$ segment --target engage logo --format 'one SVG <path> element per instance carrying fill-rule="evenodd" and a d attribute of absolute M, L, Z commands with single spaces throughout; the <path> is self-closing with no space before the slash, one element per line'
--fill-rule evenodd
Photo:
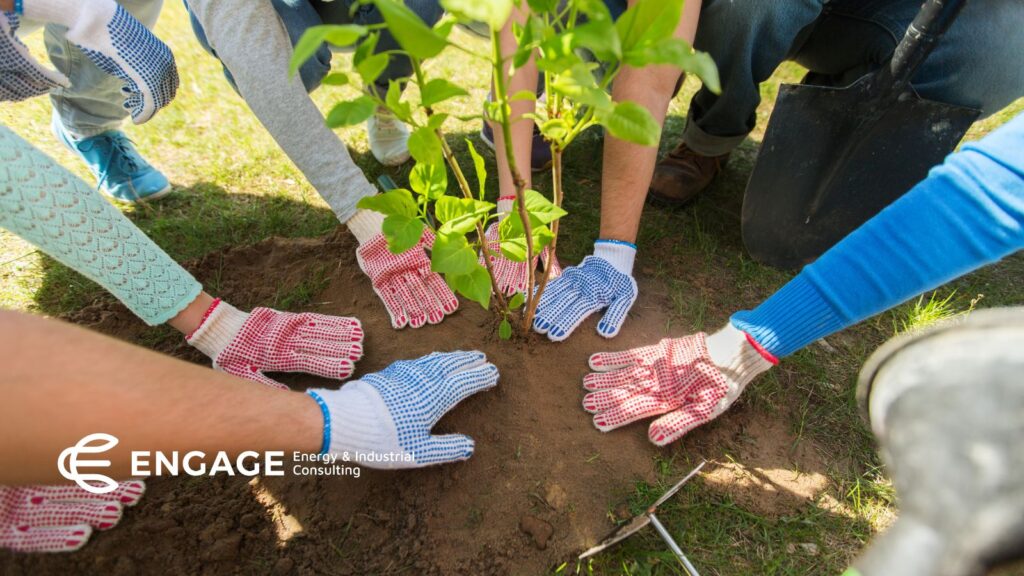
<path fill-rule="evenodd" d="M 79 460 L 81 454 L 98 454 L 108 451 L 118 444 L 119 440 L 112 435 L 104 433 L 94 433 L 86 436 L 73 446 L 62 451 L 58 460 L 58 468 L 61 474 L 67 479 L 73 481 L 84 490 L 94 494 L 107 494 L 118 488 L 118 483 L 108 476 L 95 472 L 80 472 L 79 467 L 110 467 L 110 460 Z"/>

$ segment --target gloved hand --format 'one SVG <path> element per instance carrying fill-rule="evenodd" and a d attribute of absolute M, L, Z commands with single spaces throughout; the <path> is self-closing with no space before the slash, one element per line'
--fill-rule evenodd
<path fill-rule="evenodd" d="M 208 311 L 200 326 L 186 338 L 187 342 L 211 358 L 215 368 L 233 375 L 285 390 L 286 386 L 267 377 L 264 372 L 301 372 L 340 380 L 349 377 L 354 370 L 354 362 L 362 357 L 363 329 L 356 318 L 330 316 L 313 313 L 288 313 L 260 307 L 249 313 L 242 312 L 227 303 L 217 299 Z"/>
<path fill-rule="evenodd" d="M 729 408 L 752 379 L 778 362 L 773 356 L 756 344 L 751 337 L 729 324 L 711 336 L 701 333 L 679 338 L 661 340 L 658 344 L 620 352 L 593 354 L 588 362 L 594 372 L 584 376 L 584 387 L 591 392 L 584 397 L 583 407 L 592 414 L 596 428 L 606 432 L 650 416 L 663 415 L 650 424 L 648 436 L 653 443 L 663 446 L 678 439 L 692 429 L 717 417 Z"/>
<path fill-rule="evenodd" d="M 62 25 L 68 28 L 66 36 L 69 41 L 79 47 L 85 55 L 103 71 L 126 82 L 122 90 L 126 98 L 123 106 L 130 111 L 134 123 L 139 124 L 146 122 L 158 111 L 173 101 L 179 82 L 174 57 L 169 48 L 128 12 L 113 0 L 23 0 L 25 18 Z"/>
<path fill-rule="evenodd" d="M 20 23 L 20 17 L 14 12 L 0 12 L 0 101 L 19 101 L 45 94 L 56 88 L 70 86 L 69 80 L 59 72 L 40 65 L 30 54 L 27 48 L 15 35 Z"/>
<path fill-rule="evenodd" d="M 381 232 L 383 217 L 380 213 L 360 209 L 346 224 L 361 243 L 357 253 L 357 260 L 360 267 L 371 280 L 374 291 L 383 302 L 390 316 L 393 328 L 400 329 L 408 325 L 414 328 L 422 327 L 425 323 L 437 324 L 459 307 L 458 299 L 441 276 L 431 271 L 431 262 L 424 249 L 432 247 L 434 238 L 431 230 L 425 230 L 421 243 L 401 254 L 394 254 L 389 251 L 386 240 Z"/>
<path fill-rule="evenodd" d="M 489 226 L 485 233 L 488 251 L 495 253 L 491 257 L 491 264 L 493 268 L 496 283 L 495 290 L 506 296 L 510 296 L 516 293 L 526 293 L 528 280 L 528 266 L 526 262 L 515 262 L 504 257 L 500 251 L 500 236 L 499 231 L 500 223 L 512 209 L 515 197 L 504 197 L 498 199 L 497 207 L 499 214 L 499 221 Z M 551 263 L 550 281 L 560 276 L 563 271 L 556 257 Z M 541 261 L 545 266 L 550 255 L 550 250 L 546 249 L 541 253 Z M 480 258 L 481 265 L 485 265 L 483 252 Z M 538 259 L 535 258 L 532 265 L 536 268 Z"/>
<path fill-rule="evenodd" d="M 19 552 L 69 552 L 81 548 L 91 536 L 93 528 L 105 531 L 115 526 L 121 519 L 123 507 L 136 505 L 146 489 L 143 481 L 134 480 L 123 482 L 112 492 L 100 495 L 90 493 L 76 486 L 60 486 L 0 487 L 0 547 Z"/>
<path fill-rule="evenodd" d="M 638 295 L 637 284 L 631 275 L 636 249 L 634 245 L 620 241 L 598 240 L 595 244 L 594 254 L 585 258 L 578 266 L 566 268 L 561 276 L 547 285 L 539 303 L 533 325 L 535 331 L 546 335 L 553 341 L 564 341 L 586 318 L 595 312 L 607 309 L 597 328 L 598 333 L 608 339 L 617 335 Z"/>
<path fill-rule="evenodd" d="M 475 444 L 471 438 L 460 434 L 432 435 L 430 431 L 443 415 L 464 399 L 478 392 L 495 387 L 499 377 L 497 368 L 486 361 L 485 354 L 477 351 L 458 351 L 450 353 L 433 353 L 417 360 L 396 362 L 379 372 L 349 383 L 338 390 L 317 389 L 307 391 L 318 403 L 324 415 L 325 427 L 323 453 L 332 453 L 373 468 L 390 469 L 413 468 L 466 460 L 472 456 Z"/>

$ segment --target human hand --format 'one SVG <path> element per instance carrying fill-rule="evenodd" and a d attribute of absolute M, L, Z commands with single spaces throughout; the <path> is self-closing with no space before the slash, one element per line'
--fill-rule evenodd
<path fill-rule="evenodd" d="M 586 257 L 580 265 L 566 268 L 560 277 L 548 283 L 539 303 L 533 325 L 535 331 L 546 334 L 551 341 L 564 341 L 585 319 L 595 312 L 607 310 L 597 327 L 598 333 L 608 339 L 617 335 L 638 295 L 637 284 L 631 275 L 636 249 L 632 244 L 614 241 L 598 240 L 595 246 L 594 255 Z"/>
<path fill-rule="evenodd" d="M 697 426 L 711 421 L 728 409 L 752 379 L 777 363 L 776 359 L 758 346 L 747 334 L 736 329 L 730 324 L 712 336 L 700 333 L 680 338 L 667 338 L 654 345 L 620 352 L 593 354 L 588 362 L 593 372 L 584 377 L 584 388 L 591 392 L 583 399 L 583 407 L 594 415 L 593 422 L 598 429 L 606 432 L 647 417 L 663 415 L 651 423 L 648 434 L 651 441 L 660 447 L 673 442 Z"/>
<path fill-rule="evenodd" d="M 307 391 L 318 403 L 323 411 L 325 424 L 324 452 L 348 456 L 350 460 L 375 468 L 389 469 L 414 468 L 466 460 L 473 455 L 475 444 L 471 438 L 460 434 L 432 435 L 431 430 L 441 417 L 466 398 L 476 393 L 496 386 L 499 376 L 497 368 L 486 361 L 486 355 L 477 351 L 459 351 L 448 353 L 434 353 L 416 360 L 395 362 L 383 370 L 347 384 L 338 390 L 317 389 Z"/>
<path fill-rule="evenodd" d="M 301 372 L 340 380 L 349 377 L 354 370 L 354 363 L 362 357 L 363 332 L 359 321 L 355 318 L 332 316 L 313 313 L 288 313 L 260 307 L 247 314 L 218 299 L 207 313 L 199 328 L 187 337 L 187 341 L 212 359 L 214 368 L 236 376 L 286 390 L 286 386 L 266 376 L 264 372 Z"/>
<path fill-rule="evenodd" d="M 56 23 L 68 27 L 66 38 L 80 48 L 85 55 L 103 71 L 123 81 L 124 107 L 129 110 L 134 123 L 141 124 L 152 118 L 156 112 L 170 104 L 175 96 L 179 81 L 174 57 L 169 48 L 126 10 L 113 0 L 23 0 L 25 17 L 40 21 Z"/>
<path fill-rule="evenodd" d="M 0 101 L 19 101 L 45 94 L 56 88 L 70 86 L 69 80 L 61 73 L 43 66 L 32 57 L 27 48 L 15 34 L 21 22 L 19 16 L 13 12 L 0 12 Z"/>
<path fill-rule="evenodd" d="M 431 263 L 425 249 L 433 246 L 434 234 L 426 228 L 419 244 L 400 254 L 394 254 L 388 249 L 387 242 L 381 231 L 383 216 L 375 212 L 361 210 L 346 223 L 361 243 L 356 253 L 359 266 L 370 279 L 374 290 L 385 306 L 395 329 L 400 329 L 408 325 L 416 329 L 427 323 L 434 324 L 440 323 L 444 317 L 458 309 L 459 302 L 443 278 L 431 270 Z"/>
<path fill-rule="evenodd" d="M 94 494 L 75 486 L 46 486 L 12 487 L 0 486 L 0 547 L 19 552 L 69 552 L 81 548 L 88 540 L 94 529 L 107 530 L 115 526 L 121 519 L 123 507 L 136 505 L 146 489 L 143 481 L 133 480 L 120 483 L 114 491 L 106 494 Z"/>

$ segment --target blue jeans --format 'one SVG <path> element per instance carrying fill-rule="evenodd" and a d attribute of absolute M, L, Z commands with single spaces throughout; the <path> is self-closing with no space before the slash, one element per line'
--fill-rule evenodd
<path fill-rule="evenodd" d="M 353 0 L 336 0 L 329 2 L 318 0 L 270 0 L 285 27 L 294 46 L 309 27 L 325 24 L 352 24 L 367 25 L 383 23 L 383 18 L 374 5 L 359 5 L 352 14 Z M 330 70 L 332 53 L 327 44 L 323 44 L 314 55 L 300 69 L 300 76 L 307 90 L 311 92 L 316 89 Z M 382 94 L 386 92 L 390 80 L 403 80 L 412 74 L 411 63 L 407 57 L 393 54 L 386 69 L 375 82 L 376 89 Z M 405 0 L 405 4 L 430 27 L 444 14 L 437 0 Z M 201 45 L 207 52 L 216 57 L 216 53 L 210 46 L 201 25 L 186 4 L 194 33 Z M 400 49 L 398 42 L 386 30 L 382 31 L 374 53 Z M 229 70 L 225 67 L 223 72 L 233 87 L 235 83 Z"/>
<path fill-rule="evenodd" d="M 723 93 L 717 96 L 702 88 L 691 101 L 683 142 L 697 153 L 715 157 L 735 148 L 755 126 L 757 109 L 761 99 L 759 87 L 785 59 L 795 61 L 811 70 L 804 81 L 818 85 L 845 86 L 886 62 L 920 8 L 921 0 L 704 0 L 694 47 L 709 52 L 719 67 Z M 1019 59 L 1024 52 L 1024 3 L 1017 0 L 971 0 L 912 79 L 912 85 L 923 98 L 980 109 L 986 117 L 1024 95 L 1024 67 Z"/>

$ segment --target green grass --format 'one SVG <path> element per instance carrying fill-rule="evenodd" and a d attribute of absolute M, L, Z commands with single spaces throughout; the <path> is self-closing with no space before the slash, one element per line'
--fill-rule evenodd
<path fill-rule="evenodd" d="M 971 307 L 980 294 L 979 308 L 1012 304 L 1024 301 L 1024 259 L 1018 256 L 955 281 L 924 300 L 909 303 L 797 353 L 746 390 L 740 401 L 755 410 L 788 418 L 797 442 L 812 441 L 827 455 L 829 486 L 824 496 L 789 515 L 771 518 L 755 514 L 696 479 L 662 509 L 661 518 L 703 574 L 838 574 L 868 538 L 892 519 L 893 491 L 879 467 L 872 440 L 859 418 L 853 392 L 858 369 L 873 349 L 897 330 L 911 329 Z M 316 237 L 338 225 L 333 215 L 223 79 L 218 63 L 197 47 L 180 3 L 168 3 L 157 30 L 176 53 L 182 82 L 177 101 L 146 126 L 126 128 L 145 156 L 172 179 L 176 193 L 151 206 L 124 209 L 129 217 L 177 260 L 193 259 L 227 246 L 250 244 L 273 236 Z M 639 272 L 662 279 L 667 287 L 666 325 L 677 334 L 721 326 L 734 310 L 755 306 L 791 276 L 752 262 L 742 248 L 738 221 L 742 196 L 780 82 L 799 81 L 800 67 L 786 64 L 763 87 L 756 131 L 734 154 L 725 174 L 692 206 L 682 210 L 646 208 L 640 234 Z M 60 316 L 106 296 L 99 287 L 46 257 L 16 237 L 0 231 L 0 303 L 2 307 Z M 568 151 L 565 161 L 566 208 L 571 214 L 563 223 L 559 249 L 562 260 L 574 263 L 588 252 L 598 230 L 602 135 L 592 129 Z M 564 566 L 562 574 L 682 574 L 655 533 L 648 530 L 584 566 Z M 0 108 L 0 120 L 91 183 L 84 167 L 49 134 L 50 107 L 45 98 Z M 463 115 L 476 113 L 489 87 L 486 72 L 457 52 L 429 64 L 430 70 L 471 89 L 469 98 L 445 103 L 440 111 Z M 635 486 L 623 497 L 637 513 L 691 466 L 678 455 L 660 462 L 660 482 Z M 398 183 L 405 183 L 409 166 L 384 171 L 371 157 L 362 128 L 339 131 L 371 181 L 385 171 Z M 308 305 L 329 279 L 326 267 L 305 282 L 278 293 L 268 305 L 290 308 Z M 661 148 L 667 150 L 678 143 L 689 99 L 699 85 L 689 79 L 671 107 Z M 450 142 L 466 169 L 471 165 L 463 138 L 473 138 L 478 150 L 486 149 L 475 136 L 479 124 L 454 120 L 449 129 Z M 967 139 L 977 139 L 1024 109 L 1024 99 L 972 128 Z M 336 100 L 356 95 L 352 87 L 318 91 L 313 97 L 323 110 Z M 159 328 L 145 333 L 140 344 L 157 347 L 176 335 Z M 548 173 L 535 178 L 535 188 L 551 191 Z M 818 554 L 805 554 L 799 544 L 815 544 Z M 459 30 L 459 42 L 482 42 Z M 336 66 L 348 67 L 348 56 L 337 55 Z M 30 46 L 41 54 L 41 39 L 34 37 Z M 467 522 L 475 522 L 475 512 L 467 511 Z M 490 174 L 494 173 L 493 158 L 487 155 Z"/>

